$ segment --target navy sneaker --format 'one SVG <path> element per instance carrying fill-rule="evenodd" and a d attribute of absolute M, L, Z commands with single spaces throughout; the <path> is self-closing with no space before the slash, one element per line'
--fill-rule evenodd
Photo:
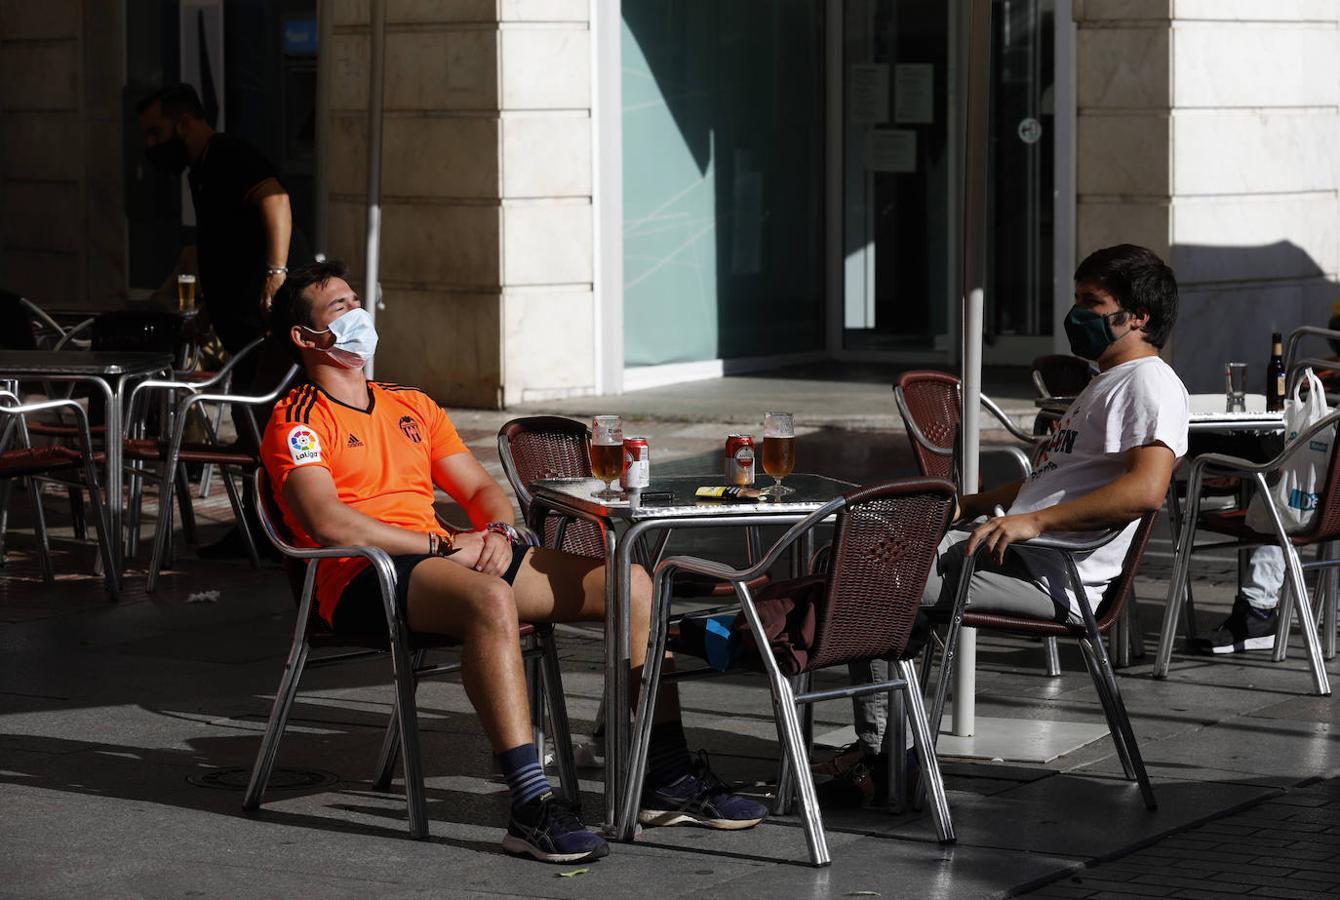
<path fill-rule="evenodd" d="M 756 826 L 767 814 L 767 808 L 760 803 L 732 793 L 726 784 L 711 771 L 704 751 L 700 753 L 693 772 L 657 789 L 644 789 L 638 822 L 651 826 L 671 826 L 681 824 L 693 824 L 719 830 L 739 830 Z"/>
<path fill-rule="evenodd" d="M 607 842 L 599 835 L 589 831 L 567 804 L 548 792 L 535 800 L 513 809 L 502 844 L 503 850 L 516 855 L 527 855 L 539 861 L 551 863 L 580 863 L 604 857 L 610 852 Z"/>

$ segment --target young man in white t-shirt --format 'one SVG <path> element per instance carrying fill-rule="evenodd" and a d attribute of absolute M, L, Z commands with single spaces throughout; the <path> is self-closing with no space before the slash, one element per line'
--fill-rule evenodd
<path fill-rule="evenodd" d="M 969 531 L 951 531 L 940 544 L 940 556 L 923 595 L 923 605 L 946 607 L 952 605 L 964 556 L 981 548 L 969 593 L 969 605 L 976 611 L 1021 614 L 1062 621 L 1080 614 L 1063 565 L 1055 555 L 1015 550 L 1012 545 L 1048 533 L 1083 539 L 1123 525 L 1124 533 L 1104 547 L 1075 560 L 1090 603 L 1096 608 L 1108 584 L 1119 572 L 1139 518 L 1162 505 L 1176 461 L 1187 451 L 1188 395 L 1176 373 L 1157 356 L 1171 332 L 1177 313 L 1177 288 L 1173 272 L 1152 252 L 1130 244 L 1095 251 L 1075 271 L 1075 305 L 1064 321 L 1073 354 L 1095 361 L 1100 372 L 1073 403 L 1048 442 L 1037 451 L 1031 476 L 992 490 L 960 498 L 959 522 L 967 523 L 1003 510 Z M 833 767 L 857 773 L 843 780 L 859 779 L 861 767 L 878 781 L 887 768 L 876 757 L 882 742 L 886 700 L 881 694 L 855 698 L 858 743 L 865 765 Z M 886 662 L 852 665 L 853 680 L 885 679 Z M 833 794 L 854 794 L 839 787 Z"/>

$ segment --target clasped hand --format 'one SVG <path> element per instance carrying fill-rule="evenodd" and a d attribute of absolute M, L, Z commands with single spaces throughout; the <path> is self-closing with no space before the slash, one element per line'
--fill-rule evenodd
<path fill-rule="evenodd" d="M 504 536 L 494 532 L 461 532 L 454 536 L 454 546 L 458 551 L 447 558 L 475 571 L 501 577 L 511 565 L 513 556 L 511 542 Z"/>

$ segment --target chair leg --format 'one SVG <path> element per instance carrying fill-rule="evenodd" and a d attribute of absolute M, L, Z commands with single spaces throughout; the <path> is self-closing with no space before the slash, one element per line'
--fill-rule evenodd
<path fill-rule="evenodd" d="M 1315 689 L 1318 695 L 1327 696 L 1331 693 L 1328 674 L 1325 667 L 1318 629 L 1311 605 L 1308 600 L 1301 562 L 1296 549 L 1291 543 L 1284 547 L 1287 578 L 1292 587 L 1287 601 L 1281 603 L 1280 624 L 1283 634 L 1277 638 L 1275 650 L 1278 658 L 1287 642 L 1289 617 L 1283 608 L 1286 602 L 1297 610 L 1303 635 L 1304 644 L 1307 651 Z"/>
<path fill-rule="evenodd" d="M 784 753 L 788 756 L 798 791 L 802 819 L 811 863 L 815 866 L 826 866 L 832 863 L 826 840 L 811 770 L 808 766 L 798 712 L 789 680 L 777 673 L 768 680 L 772 681 L 774 712 L 782 739 Z"/>
<path fill-rule="evenodd" d="M 215 467 L 211 464 L 205 464 L 202 471 L 199 495 L 200 499 L 208 499 Z M 213 434 L 217 435 L 220 427 L 225 404 L 220 402 L 215 408 L 213 419 Z"/>
<path fill-rule="evenodd" d="M 928 722 L 921 693 L 916 689 L 916 670 L 910 660 L 899 660 L 898 667 L 906 686 L 901 692 L 905 695 L 913 733 L 913 740 L 921 773 L 921 780 L 932 800 L 932 815 L 941 843 L 953 843 L 956 839 L 942 775 L 935 752 L 935 743 L 931 727 Z"/>
<path fill-rule="evenodd" d="M 1059 677 L 1062 673 L 1056 636 L 1043 637 L 1043 643 L 1047 676 L 1052 678 Z"/>
<path fill-rule="evenodd" d="M 43 507 L 42 508 L 40 486 L 35 478 L 24 478 L 28 491 L 33 521 L 34 535 L 41 574 L 45 583 L 50 584 L 54 583 L 54 573 Z"/>
<path fill-rule="evenodd" d="M 12 479 L 4 479 L 0 484 L 0 567 L 5 566 L 5 556 L 6 546 L 5 537 L 7 533 L 10 492 L 11 494 Z"/>
<path fill-rule="evenodd" d="M 627 768 L 622 809 L 615 810 L 614 835 L 617 840 L 630 841 L 634 838 L 650 742 L 650 735 L 661 678 L 668 633 L 667 625 L 672 599 L 672 578 L 666 577 L 657 580 L 650 620 L 648 647 L 626 763 Z M 606 768 L 606 780 L 618 778 L 620 774 L 612 768 Z"/>
<path fill-rule="evenodd" d="M 373 789 L 379 791 L 389 791 L 394 775 L 396 759 L 400 749 L 399 736 L 399 711 L 398 704 L 393 703 L 378 759 L 376 774 L 372 783 Z M 427 654 L 427 650 L 417 650 L 413 658 L 413 665 L 415 672 L 424 666 Z M 415 682 L 416 690 L 418 682 L 416 678 Z"/>
<path fill-rule="evenodd" d="M 787 754 L 782 753 L 779 758 L 776 795 L 773 806 L 773 815 L 789 815 L 794 805 L 796 781 L 791 761 Z M 795 695 L 808 690 L 809 677 L 807 672 L 790 678 L 791 689 Z M 806 765 L 811 757 L 812 751 L 812 730 L 806 734 L 802 715 L 802 737 L 806 745 Z M 812 705 L 807 705 L 805 713 L 812 713 Z M 809 719 L 812 723 L 812 714 Z"/>
<path fill-rule="evenodd" d="M 159 573 L 167 556 L 168 546 L 168 538 L 171 528 L 171 513 L 176 481 L 172 474 L 176 470 L 178 455 L 173 447 L 169 447 L 161 471 L 159 482 L 158 513 L 152 547 L 151 557 L 146 575 L 145 588 L 146 592 L 152 593 L 156 590 Z"/>
<path fill-rule="evenodd" d="M 1328 660 L 1334 659 L 1337 653 L 1337 607 L 1340 600 L 1340 571 L 1333 567 L 1324 570 L 1327 575 L 1323 609 L 1325 618 L 1324 657 Z M 1326 543 L 1323 548 L 1327 559 L 1336 559 L 1335 555 L 1340 549 L 1340 542 L 1333 542 Z"/>
<path fill-rule="evenodd" d="M 297 640 L 291 648 L 262 741 L 242 804 L 243 810 L 252 811 L 258 809 L 273 769 L 280 743 L 308 654 L 308 647 L 305 641 Z"/>
<path fill-rule="evenodd" d="M 103 504 L 97 479 L 96 469 L 91 459 L 86 456 L 84 462 L 84 476 L 95 518 L 102 573 L 111 599 L 119 599 L 120 573 L 114 561 L 113 550 L 114 542 L 119 537 L 110 533 L 109 516 Z"/>
<path fill-rule="evenodd" d="M 529 655 L 523 658 L 523 666 L 527 688 L 527 697 L 531 720 L 532 740 L 536 747 L 543 768 L 546 751 L 545 742 L 546 734 L 545 711 L 545 701 L 543 687 L 543 679 L 540 662 L 535 655 Z"/>
<path fill-rule="evenodd" d="M 220 475 L 228 494 L 235 517 L 237 526 L 242 534 L 252 566 L 257 569 L 260 565 L 259 556 L 242 500 L 233 481 L 229 467 L 220 465 Z"/>
<path fill-rule="evenodd" d="M 82 491 L 78 486 L 67 486 L 67 492 L 74 540 L 83 541 L 87 539 L 87 522 L 85 516 Z"/>
<path fill-rule="evenodd" d="M 906 758 L 906 714 L 903 689 L 893 688 L 888 693 L 888 702 L 883 745 L 887 764 L 886 781 L 889 791 L 887 802 L 890 812 L 903 813 L 909 805 Z"/>
<path fill-rule="evenodd" d="M 428 821 L 418 729 L 415 697 L 417 681 L 414 671 L 413 657 L 407 646 L 405 626 L 400 622 L 399 632 L 391 637 L 391 655 L 395 686 L 395 704 L 398 711 L 401 751 L 410 833 L 416 840 L 428 837 Z M 226 484 L 231 480 L 224 474 Z"/>
<path fill-rule="evenodd" d="M 1184 606 L 1188 612 L 1186 633 L 1188 638 L 1194 637 L 1193 625 L 1190 613 L 1191 603 L 1189 577 L 1189 569 L 1195 532 L 1195 509 L 1187 508 L 1184 513 L 1180 535 L 1175 538 L 1173 571 L 1169 583 L 1169 589 L 1165 605 L 1162 629 L 1152 673 L 1154 678 L 1163 678 L 1167 676 L 1170 666 L 1172 650 L 1176 637 L 1177 625 Z"/>
<path fill-rule="evenodd" d="M 1103 686 L 1115 720 L 1116 732 L 1120 736 L 1135 779 L 1138 783 L 1146 808 L 1150 810 L 1157 810 L 1157 803 L 1130 720 L 1120 693 L 1119 685 L 1104 648 L 1101 636 L 1094 631 L 1089 634 L 1086 644 L 1093 655 L 1093 664 L 1096 671 L 1095 687 L 1099 689 L 1100 696 L 1104 693 Z"/>
<path fill-rule="evenodd" d="M 560 786 L 567 801 L 575 808 L 580 807 L 580 787 L 573 754 L 573 747 L 556 645 L 552 631 L 546 629 L 537 633 L 537 641 L 540 647 L 540 672 L 543 682 L 543 694 L 547 701 Z"/>
<path fill-rule="evenodd" d="M 139 466 L 135 465 L 129 478 L 128 491 L 128 502 L 125 526 L 127 533 L 127 559 L 134 559 L 138 553 L 141 533 L 144 476 L 138 473 Z"/>
<path fill-rule="evenodd" d="M 190 492 L 190 485 L 185 466 L 179 464 L 176 475 L 178 480 L 176 491 L 177 502 L 181 520 L 183 541 L 193 545 L 197 543 L 196 532 L 196 524 Z"/>
<path fill-rule="evenodd" d="M 1099 669 L 1095 655 L 1085 639 L 1081 639 L 1080 644 L 1085 663 L 1098 695 L 1109 729 L 1110 735 L 1127 779 L 1135 781 L 1136 775 L 1129 750 L 1119 728 L 1115 709 L 1107 689 L 1107 684 Z"/>

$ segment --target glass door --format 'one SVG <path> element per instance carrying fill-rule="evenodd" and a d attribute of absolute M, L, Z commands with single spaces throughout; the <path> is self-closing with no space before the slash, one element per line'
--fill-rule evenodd
<path fill-rule="evenodd" d="M 842 88 L 842 259 L 829 262 L 842 268 L 842 349 L 844 355 L 947 364 L 957 359 L 961 229 L 959 181 L 962 99 L 956 93 L 966 45 L 966 24 L 944 0 L 842 0 L 841 11 L 842 57 L 840 61 Z M 985 359 L 988 363 L 1025 365 L 1051 348 L 1052 294 L 1054 0 L 993 0 L 992 122 L 990 131 Z"/>

